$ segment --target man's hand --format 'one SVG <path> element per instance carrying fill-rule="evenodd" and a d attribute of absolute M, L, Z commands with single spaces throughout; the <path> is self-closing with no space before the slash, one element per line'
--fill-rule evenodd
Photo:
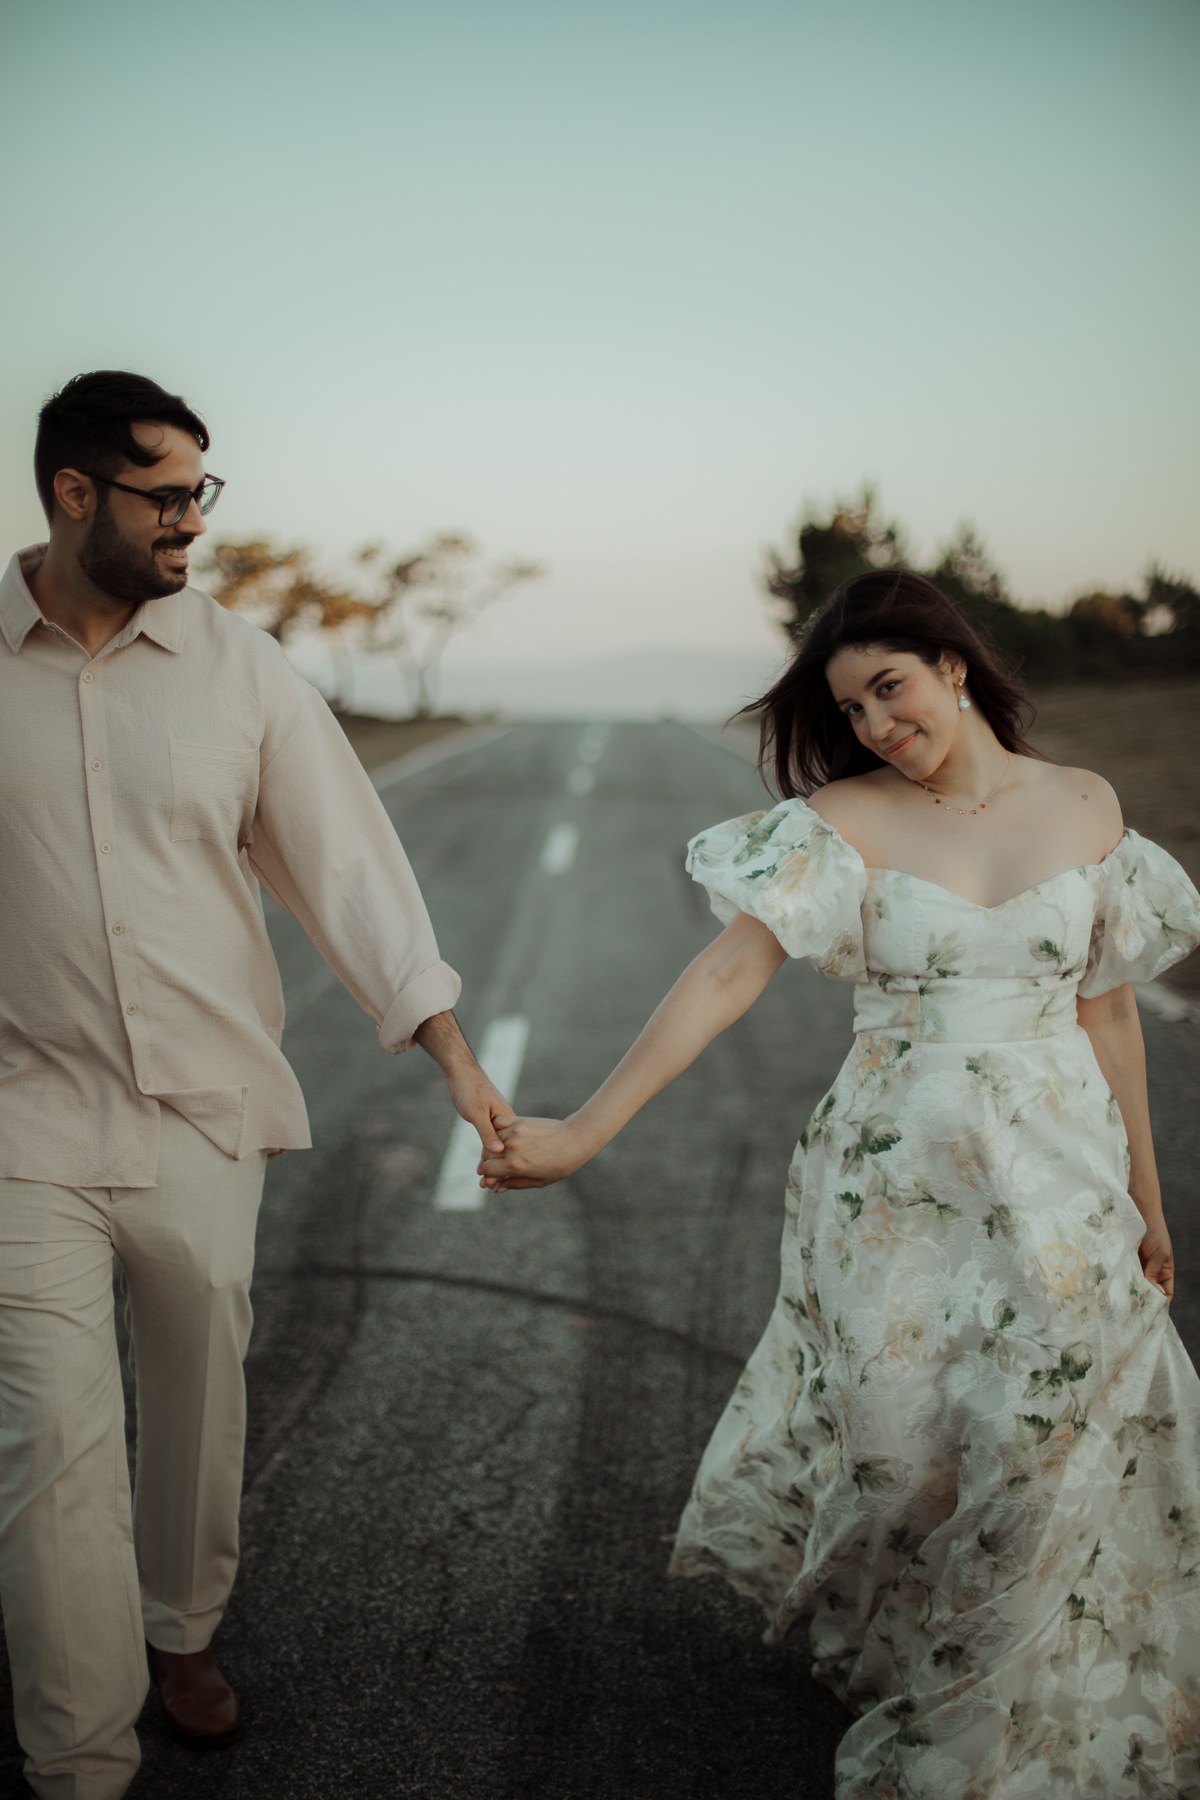
<path fill-rule="evenodd" d="M 503 1140 L 497 1135 L 500 1127 L 514 1124 L 516 1116 L 511 1106 L 490 1081 L 472 1057 L 472 1067 L 445 1071 L 449 1096 L 459 1115 L 478 1131 L 483 1151 L 494 1154 L 504 1151 Z"/>
<path fill-rule="evenodd" d="M 495 1154 L 503 1152 L 504 1144 L 498 1133 L 500 1127 L 514 1123 L 516 1114 L 480 1067 L 464 1037 L 452 1011 L 432 1015 L 420 1025 L 414 1034 L 416 1040 L 441 1067 L 451 1100 L 460 1116 L 478 1131 L 484 1152 Z"/>

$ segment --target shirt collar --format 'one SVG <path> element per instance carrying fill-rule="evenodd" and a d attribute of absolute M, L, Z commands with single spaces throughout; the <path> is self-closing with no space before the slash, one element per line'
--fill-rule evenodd
<path fill-rule="evenodd" d="M 15 554 L 11 559 L 0 582 L 0 631 L 13 654 L 19 652 L 29 631 L 41 620 L 42 616 L 28 588 L 25 571 L 35 571 L 45 553 L 47 545 L 35 545 Z"/>
<path fill-rule="evenodd" d="M 185 590 L 142 603 L 125 629 L 129 642 L 140 633 L 170 652 L 178 654 L 182 647 Z"/>
<path fill-rule="evenodd" d="M 37 570 L 46 552 L 47 544 L 37 544 L 16 553 L 11 559 L 0 582 L 0 631 L 14 655 L 21 650 L 29 631 L 44 618 L 29 589 L 27 578 Z M 124 629 L 108 648 L 122 647 L 139 635 L 144 635 L 166 650 L 178 654 L 182 647 L 185 591 L 143 602 Z"/>

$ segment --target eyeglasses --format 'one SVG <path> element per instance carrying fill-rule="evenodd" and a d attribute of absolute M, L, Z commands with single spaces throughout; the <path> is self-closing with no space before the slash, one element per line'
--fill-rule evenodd
<path fill-rule="evenodd" d="M 216 504 L 225 483 L 222 479 L 206 475 L 194 489 L 175 487 L 151 491 L 132 486 L 90 471 L 81 470 L 94 480 L 150 501 L 159 507 L 159 525 L 170 526 L 181 522 L 194 500 L 202 516 L 210 513 Z"/>

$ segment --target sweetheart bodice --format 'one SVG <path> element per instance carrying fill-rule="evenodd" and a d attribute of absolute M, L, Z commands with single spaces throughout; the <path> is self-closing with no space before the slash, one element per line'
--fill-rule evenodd
<path fill-rule="evenodd" d="M 951 891 L 898 871 L 869 868 L 861 908 L 865 970 L 855 987 L 855 1030 L 885 1033 L 915 1042 L 1002 1041 L 1053 1036 L 1076 1026 L 1076 994 L 1087 967 L 1098 894 L 1106 879 L 1103 864 L 1065 871 L 993 908 L 979 907 Z"/>

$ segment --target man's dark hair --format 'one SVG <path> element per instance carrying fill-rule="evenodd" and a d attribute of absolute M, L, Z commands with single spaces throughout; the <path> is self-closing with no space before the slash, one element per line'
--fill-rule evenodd
<path fill-rule="evenodd" d="M 56 472 L 67 467 L 111 477 L 126 463 L 150 468 L 162 457 L 139 443 L 132 430 L 135 421 L 147 421 L 174 426 L 194 436 L 202 452 L 207 450 L 211 439 L 203 421 L 180 396 L 170 393 L 148 378 L 129 372 L 104 370 L 78 375 L 47 401 L 40 412 L 34 454 L 35 481 L 46 516 L 51 520 L 55 503 L 53 487 Z"/>

